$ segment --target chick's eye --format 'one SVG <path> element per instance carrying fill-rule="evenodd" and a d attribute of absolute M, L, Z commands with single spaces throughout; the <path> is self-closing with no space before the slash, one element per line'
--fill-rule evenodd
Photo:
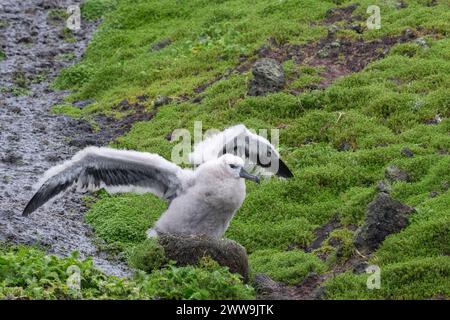
<path fill-rule="evenodd" d="M 237 168 L 237 166 L 233 164 L 229 164 L 229 166 L 233 169 Z"/>

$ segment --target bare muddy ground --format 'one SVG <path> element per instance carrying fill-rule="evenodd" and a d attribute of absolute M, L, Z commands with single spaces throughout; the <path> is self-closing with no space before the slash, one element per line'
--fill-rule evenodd
<path fill-rule="evenodd" d="M 50 88 L 50 84 L 62 67 L 66 66 L 81 57 L 95 28 L 95 24 L 82 21 L 81 30 L 74 33 L 71 43 L 64 32 L 65 20 L 57 15 L 55 9 L 66 9 L 68 5 L 80 4 L 81 0 L 0 0 L 0 47 L 6 57 L 0 64 L 0 242 L 31 244 L 43 246 L 50 252 L 65 256 L 77 249 L 82 257 L 93 256 L 96 264 L 107 273 L 124 276 L 130 272 L 126 266 L 106 260 L 97 250 L 92 241 L 92 231 L 84 222 L 83 217 L 85 209 L 79 195 L 75 196 L 68 195 L 43 207 L 27 218 L 21 217 L 21 212 L 34 191 L 33 186 L 44 171 L 59 162 L 71 157 L 82 145 L 70 142 L 88 138 L 92 133 L 90 126 L 81 122 L 62 116 L 49 114 L 51 106 L 61 102 L 67 92 L 55 92 Z M 105 142 L 93 141 L 97 145 Z"/>

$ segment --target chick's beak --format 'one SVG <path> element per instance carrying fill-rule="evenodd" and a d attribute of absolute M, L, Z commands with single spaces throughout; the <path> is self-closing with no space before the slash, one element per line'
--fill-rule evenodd
<path fill-rule="evenodd" d="M 250 174 L 242 168 L 241 169 L 239 173 L 239 176 L 242 178 L 251 180 L 259 184 L 260 182 L 260 180 L 258 176 Z"/>

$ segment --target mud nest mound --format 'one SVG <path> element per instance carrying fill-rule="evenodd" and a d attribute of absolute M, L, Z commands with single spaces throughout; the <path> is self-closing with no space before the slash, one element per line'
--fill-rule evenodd
<path fill-rule="evenodd" d="M 165 234 L 159 236 L 159 244 L 164 248 L 165 256 L 167 259 L 176 261 L 178 266 L 193 265 L 198 264 L 201 259 L 206 256 L 210 257 L 221 265 L 229 268 L 230 272 L 241 274 L 243 278 L 247 283 L 249 270 L 247 253 L 244 247 L 234 241 L 227 239 L 218 240 L 203 236 L 178 236 Z"/>

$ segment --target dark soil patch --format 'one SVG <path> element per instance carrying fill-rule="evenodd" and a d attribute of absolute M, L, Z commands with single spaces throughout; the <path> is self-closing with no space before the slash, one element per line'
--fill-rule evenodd
<path fill-rule="evenodd" d="M 269 276 L 262 274 L 256 274 L 254 281 L 254 285 L 258 293 L 257 298 L 263 300 L 319 300 L 325 298 L 326 290 L 326 286 L 324 286 L 324 282 L 340 274 L 350 270 L 355 273 L 364 273 L 367 266 L 367 259 L 361 256 L 356 256 L 341 264 L 337 264 L 331 271 L 323 274 L 318 274 L 314 272 L 309 273 L 303 280 L 303 281 L 296 285 L 289 285 L 273 280 Z"/>
<path fill-rule="evenodd" d="M 360 71 L 366 67 L 370 62 L 383 58 L 395 44 L 409 42 L 419 37 L 419 33 L 408 29 L 398 36 L 391 36 L 366 42 L 362 39 L 353 39 L 337 38 L 333 36 L 329 36 L 316 42 L 313 42 L 302 45 L 287 44 L 276 46 L 265 47 L 258 52 L 259 57 L 274 59 L 281 63 L 292 59 L 297 64 L 324 69 L 319 74 L 323 79 L 316 85 L 308 89 L 323 89 L 327 87 L 337 79 L 351 73 Z M 236 69 L 240 72 L 245 72 L 249 70 L 254 61 L 247 61 Z M 297 94 L 305 89 L 300 90 L 295 90 L 290 93 Z M 287 79 L 288 83 L 293 81 L 296 77 Z"/>
<path fill-rule="evenodd" d="M 347 6 L 343 7 L 329 9 L 326 13 L 326 16 L 322 23 L 328 25 L 343 21 L 347 23 L 351 23 L 355 22 L 363 20 L 362 19 L 362 17 L 358 15 L 359 16 L 354 16 L 352 15 L 354 11 L 359 5 L 360 4 L 352 4 Z"/>
<path fill-rule="evenodd" d="M 145 100 L 142 96 L 138 102 L 131 103 L 126 99 L 121 101 L 115 108 L 123 112 L 127 112 L 127 115 L 119 119 L 109 116 L 97 116 L 96 121 L 100 128 L 98 135 L 100 140 L 108 141 L 112 141 L 128 132 L 130 130 L 134 123 L 142 121 L 147 121 L 152 119 L 156 114 L 158 107 L 154 107 L 152 111 L 148 111 L 146 107 L 142 104 Z"/>
<path fill-rule="evenodd" d="M 134 123 L 138 122 L 151 120 L 156 115 L 157 109 L 155 106 L 151 112 L 143 103 L 150 97 L 144 95 L 136 97 L 137 102 L 130 103 L 128 99 L 125 99 L 113 106 L 113 109 L 118 111 L 124 114 L 124 116 L 117 118 L 111 116 L 99 115 L 94 118 L 96 123 L 99 128 L 95 130 L 90 123 L 84 120 L 70 119 L 68 120 L 70 123 L 69 127 L 72 128 L 71 139 L 68 145 L 79 148 L 84 148 L 88 146 L 103 146 L 115 140 L 116 138 L 125 134 L 131 129 Z"/>
<path fill-rule="evenodd" d="M 385 56 L 394 45 L 411 41 L 428 34 L 435 34 L 435 30 L 416 30 L 406 29 L 401 35 L 385 37 L 367 42 L 361 38 L 352 39 L 336 37 L 336 31 L 340 29 L 351 29 L 359 33 L 363 33 L 364 29 L 361 16 L 352 16 L 353 11 L 357 8 L 356 4 L 343 7 L 330 9 L 327 13 L 326 18 L 319 23 L 323 25 L 328 25 L 330 29 L 326 38 L 304 44 L 280 44 L 271 38 L 249 58 L 242 55 L 240 64 L 232 70 L 227 70 L 223 75 L 219 75 L 193 90 L 198 94 L 203 92 L 210 86 L 218 81 L 226 79 L 234 72 L 242 73 L 248 72 L 256 61 L 262 58 L 270 58 L 282 63 L 292 59 L 296 64 L 324 69 L 318 73 L 323 78 L 320 82 L 305 88 L 291 90 L 291 93 L 296 95 L 306 90 L 323 89 L 332 84 L 336 79 L 364 69 L 368 64 Z M 285 80 L 287 85 L 298 78 L 298 74 Z M 333 23 L 340 23 L 339 27 Z"/>
<path fill-rule="evenodd" d="M 315 230 L 315 239 L 305 250 L 306 252 L 310 252 L 321 247 L 322 243 L 327 239 L 332 231 L 340 227 L 341 225 L 338 218 L 337 217 L 333 217 L 330 221 L 322 226 Z"/>

